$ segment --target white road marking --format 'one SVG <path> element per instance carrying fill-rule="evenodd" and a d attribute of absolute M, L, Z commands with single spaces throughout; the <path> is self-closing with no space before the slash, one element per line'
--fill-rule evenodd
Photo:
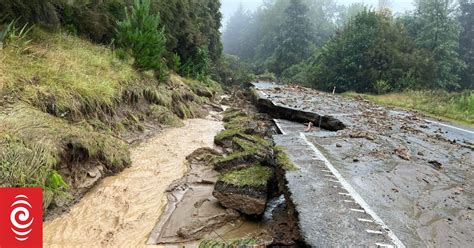
<path fill-rule="evenodd" d="M 380 225 L 383 229 L 387 230 L 387 233 L 395 245 L 396 247 L 405 248 L 405 246 L 395 234 L 388 227 L 383 221 L 370 207 L 356 191 L 342 176 L 338 171 L 327 159 L 311 142 L 309 142 L 305 134 L 300 132 L 300 137 L 304 140 L 315 153 L 326 165 L 331 172 L 337 177 L 339 181 L 345 189 L 346 191 L 350 193 L 355 201 L 364 209 L 366 213 L 370 215 L 375 222 Z"/>
<path fill-rule="evenodd" d="M 281 125 L 277 119 L 273 119 L 274 122 L 277 127 L 283 135 L 286 135 L 287 134 L 283 129 L 281 126 Z"/>
<path fill-rule="evenodd" d="M 460 131 L 472 134 L 474 134 L 474 131 L 472 131 L 464 129 L 450 125 L 441 123 L 439 122 L 428 120 L 424 120 L 432 124 L 440 125 L 446 127 Z"/>
<path fill-rule="evenodd" d="M 374 230 L 371 230 L 367 229 L 366 232 L 372 234 L 383 234 L 383 232 Z"/>
<path fill-rule="evenodd" d="M 368 219 L 358 218 L 357 220 L 361 222 L 373 223 L 375 221 Z"/>
<path fill-rule="evenodd" d="M 392 245 L 387 244 L 379 243 L 374 244 L 378 247 L 382 247 L 391 248 L 394 246 Z"/>
<path fill-rule="evenodd" d="M 339 192 L 338 194 L 341 195 L 348 196 L 352 196 L 348 193 Z"/>
<path fill-rule="evenodd" d="M 363 209 L 355 209 L 351 208 L 350 210 L 356 212 L 365 213 L 367 212 Z"/>

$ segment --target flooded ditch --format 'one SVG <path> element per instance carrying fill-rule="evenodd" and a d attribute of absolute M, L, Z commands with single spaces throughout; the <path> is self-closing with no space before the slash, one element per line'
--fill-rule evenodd
<path fill-rule="evenodd" d="M 144 247 L 149 234 L 152 230 L 165 207 L 166 201 L 165 190 L 172 182 L 182 177 L 186 171 L 186 156 L 201 147 L 213 147 L 214 137 L 222 128 L 222 122 L 214 120 L 198 119 L 186 120 L 183 127 L 169 129 L 145 142 L 131 152 L 132 166 L 115 176 L 106 178 L 84 196 L 82 200 L 67 213 L 60 217 L 44 223 L 44 246 L 51 247 Z"/>
<path fill-rule="evenodd" d="M 168 129 L 142 143 L 131 151 L 132 166 L 120 173 L 102 180 L 66 213 L 44 223 L 44 245 L 48 247 L 124 247 L 175 246 L 198 247 L 201 240 L 227 241 L 250 237 L 261 245 L 302 246 L 295 210 L 285 192 L 284 170 L 270 164 L 264 165 L 272 169 L 273 175 L 267 185 L 268 189 L 257 194 L 264 194 L 263 211 L 257 214 L 243 214 L 241 209 L 226 206 L 225 201 L 229 198 L 230 205 L 235 204 L 236 195 L 220 195 L 219 192 L 227 192 L 229 188 L 220 182 L 221 175 L 212 168 L 209 155 L 222 157 L 234 148 L 215 145 L 215 137 L 224 127 L 221 114 L 213 112 L 208 119 L 200 119 L 186 120 L 184 127 Z M 258 192 L 248 188 L 237 189 L 240 199 L 247 199 L 249 204 L 255 203 L 251 193 Z M 274 126 L 256 128 L 266 135 Z M 257 114 L 252 104 L 248 100 L 245 104 L 253 114 Z M 246 166 L 244 161 L 241 169 L 238 165 L 233 169 L 238 171 Z M 272 122 L 267 117 L 266 122 Z"/>

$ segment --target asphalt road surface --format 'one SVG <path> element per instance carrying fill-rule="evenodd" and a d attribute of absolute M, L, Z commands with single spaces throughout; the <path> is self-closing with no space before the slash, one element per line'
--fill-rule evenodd
<path fill-rule="evenodd" d="M 303 236 L 308 244 L 316 247 L 363 246 L 396 247 L 474 247 L 473 198 L 474 130 L 469 128 L 430 119 L 418 113 L 380 106 L 366 101 L 322 93 L 302 87 L 277 85 L 272 83 L 254 83 L 258 97 L 270 100 L 276 105 L 291 109 L 300 110 L 338 119 L 346 125 L 345 129 L 333 132 L 319 128 L 317 122 L 309 131 L 306 124 L 296 123 L 289 120 L 275 120 L 282 134 L 274 136 L 275 142 L 286 150 L 292 160 L 300 169 L 287 173 L 288 186 L 298 214 Z"/>

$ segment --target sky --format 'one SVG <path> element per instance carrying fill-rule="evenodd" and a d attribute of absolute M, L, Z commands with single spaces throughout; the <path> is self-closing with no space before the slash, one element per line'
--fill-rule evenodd
<path fill-rule="evenodd" d="M 251 10 L 255 10 L 262 4 L 263 0 L 221 0 L 222 4 L 221 10 L 223 14 L 223 26 L 225 27 L 230 17 L 235 11 L 241 3 L 245 9 Z M 413 9 L 413 0 L 392 0 L 392 7 L 395 12 L 404 12 Z M 340 4 L 351 5 L 349 4 L 361 2 L 375 7 L 379 6 L 378 5 L 378 0 L 335 0 Z"/>

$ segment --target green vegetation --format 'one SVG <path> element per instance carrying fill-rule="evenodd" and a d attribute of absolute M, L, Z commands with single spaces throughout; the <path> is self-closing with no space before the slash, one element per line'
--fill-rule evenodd
<path fill-rule="evenodd" d="M 165 50 L 166 40 L 164 30 L 160 25 L 160 20 L 159 16 L 150 14 L 150 10 L 151 4 L 150 0 L 135 0 L 134 3 L 129 12 L 126 13 L 126 19 L 117 23 L 117 44 L 121 46 L 125 51 L 129 51 L 130 55 L 134 58 L 134 67 L 142 71 L 151 70 L 158 72 L 163 72 L 163 61 L 162 56 Z"/>
<path fill-rule="evenodd" d="M 414 82 L 426 81 L 427 71 L 420 71 L 420 66 L 429 65 L 429 60 L 422 59 L 420 52 L 415 49 L 415 44 L 409 38 L 403 27 L 392 21 L 392 17 L 382 13 L 366 10 L 359 13 L 322 48 L 320 52 L 313 57 L 310 63 L 306 84 L 330 91 L 335 87 L 340 92 L 352 90 L 359 92 L 378 92 L 393 89 L 400 90 L 410 86 Z M 423 65 L 418 64 L 422 61 Z"/>
<path fill-rule="evenodd" d="M 251 167 L 240 170 L 237 170 L 222 174 L 219 179 L 225 183 L 230 184 L 241 187 L 249 186 L 254 187 L 262 186 L 266 186 L 273 173 L 271 169 L 257 164 Z"/>
<path fill-rule="evenodd" d="M 183 75 L 189 75 L 207 77 L 211 75 L 211 69 L 218 71 L 221 66 L 222 45 L 220 41 L 221 14 L 220 12 L 220 0 L 203 0 L 199 1 L 179 0 L 105 0 L 101 1 L 65 0 L 6 0 L 0 2 L 0 31 L 3 23 L 18 20 L 22 25 L 26 23 L 44 26 L 51 30 L 64 30 L 74 35 L 80 35 L 95 42 L 120 45 L 121 42 L 126 41 L 127 45 L 133 51 L 138 57 L 136 64 L 139 68 L 146 67 L 166 66 Z M 192 72 L 188 74 L 181 65 L 192 68 Z M 127 35 L 116 37 L 116 29 Z M 160 51 L 164 41 L 167 48 Z M 164 59 L 153 60 L 152 57 L 158 58 L 162 55 Z M 208 70 L 208 75 L 202 75 L 204 69 Z M 139 33 L 137 28 L 148 31 Z M 140 18 L 137 22 L 132 21 L 135 17 Z M 128 16 L 125 10 L 132 9 Z M 156 25 L 158 20 L 160 16 L 160 25 Z M 217 75 L 214 79 L 221 80 Z M 146 54 L 145 58 L 139 56 Z M 208 65 L 206 69 L 202 67 Z"/>
<path fill-rule="evenodd" d="M 236 240 L 223 241 L 211 240 L 207 240 L 201 241 L 200 245 L 199 243 L 199 248 L 233 248 L 240 247 L 253 246 L 258 244 L 258 240 L 254 238 L 250 237 L 246 237 L 248 238 L 244 238 Z"/>
<path fill-rule="evenodd" d="M 134 70 L 132 61 L 118 59 L 113 51 L 106 47 L 93 44 L 70 34 L 46 31 L 35 27 L 30 33 L 12 26 L 12 33 L 8 34 L 0 54 L 0 137 L 0 185 L 7 187 L 41 187 L 45 189 L 44 207 L 47 208 L 56 197 L 67 197 L 66 192 L 75 185 L 68 185 L 70 178 L 61 178 L 60 164 L 71 164 L 70 176 L 80 169 L 81 164 L 102 164 L 108 173 L 119 172 L 130 164 L 128 145 L 118 137 L 131 133 L 144 131 L 143 122 L 167 125 L 181 125 L 181 118 L 190 118 L 203 115 L 202 105 L 220 91 L 219 85 L 209 79 L 203 83 L 191 79 L 186 80 L 172 74 L 168 82 L 160 82 L 148 73 L 140 73 Z M 197 89 L 208 92 L 204 98 L 197 95 Z"/>
<path fill-rule="evenodd" d="M 418 110 L 427 114 L 455 121 L 472 126 L 474 127 L 474 92 L 456 93 L 449 93 L 442 91 L 408 91 L 401 93 L 393 93 L 385 95 L 375 95 L 359 94 L 350 92 L 343 95 L 354 97 L 361 96 L 371 101 L 382 104 L 392 106 L 405 108 L 409 109 Z"/>
<path fill-rule="evenodd" d="M 270 69 L 278 75 L 279 75 L 292 66 L 298 64 L 306 59 L 311 55 L 311 51 L 310 47 L 313 34 L 311 24 L 309 17 L 309 8 L 303 2 L 303 0 L 290 0 L 289 4 L 284 11 L 285 14 L 276 41 L 278 45 L 275 49 L 273 56 L 269 62 Z"/>
<path fill-rule="evenodd" d="M 64 190 L 68 189 L 66 185 L 54 171 L 60 162 L 73 163 L 85 163 L 89 161 L 96 161 L 101 163 L 110 171 L 119 171 L 130 164 L 128 147 L 122 140 L 96 132 L 91 127 L 81 123 L 71 124 L 65 120 L 55 117 L 23 103 L 18 103 L 9 107 L 8 112 L 3 107 L 0 116 L 0 182 L 3 187 L 41 187 L 50 192 L 51 197 L 60 196 Z"/>
<path fill-rule="evenodd" d="M 252 13 L 239 8 L 230 19 L 223 36 L 226 53 L 237 57 L 250 68 L 247 75 L 260 74 L 266 71 L 275 73 L 280 81 L 298 83 L 319 89 L 332 92 L 335 86 L 338 92 L 353 91 L 360 93 L 372 93 L 383 94 L 391 92 L 402 92 L 406 90 L 441 90 L 461 92 L 474 89 L 473 64 L 473 33 L 474 3 L 470 0 L 423 0 L 415 1 L 415 11 L 395 15 L 384 5 L 376 9 L 360 4 L 354 4 L 348 7 L 342 6 L 333 0 L 324 1 L 308 0 L 276 0 L 264 2 L 262 7 Z"/>
<path fill-rule="evenodd" d="M 275 155 L 275 160 L 276 164 L 282 168 L 287 171 L 291 171 L 298 170 L 298 167 L 293 163 L 285 152 L 283 148 L 278 146 L 276 146 L 273 148 Z"/>

